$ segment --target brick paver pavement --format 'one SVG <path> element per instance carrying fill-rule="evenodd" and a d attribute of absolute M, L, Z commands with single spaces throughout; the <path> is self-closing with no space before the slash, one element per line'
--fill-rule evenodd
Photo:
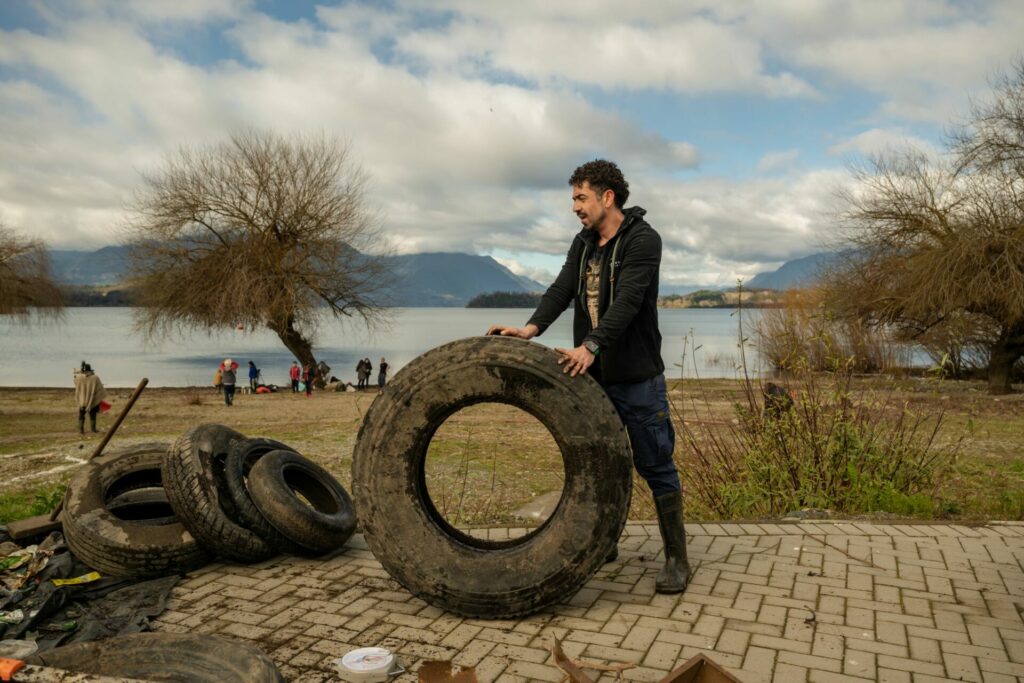
<path fill-rule="evenodd" d="M 951 525 L 897 525 L 831 521 L 810 523 L 690 524 L 689 554 L 696 573 L 686 594 L 677 597 L 654 593 L 661 544 L 654 524 L 629 524 L 620 542 L 620 555 L 565 604 L 521 620 L 491 621 L 460 618 L 410 595 L 388 576 L 357 534 L 344 552 L 324 561 L 281 557 L 255 566 L 211 565 L 188 576 L 174 591 L 168 610 L 153 623 L 156 630 L 209 632 L 256 642 L 277 662 L 288 681 L 333 681 L 331 661 L 353 647 L 382 646 L 393 650 L 411 671 L 397 680 L 417 680 L 414 671 L 423 660 L 444 659 L 475 667 L 480 681 L 560 681 L 563 673 L 551 664 L 547 648 L 552 637 L 560 638 L 569 657 L 608 663 L 635 663 L 623 673 L 626 680 L 655 681 L 696 653 L 706 653 L 748 683 L 775 681 L 816 683 L 980 681 L 1024 683 L 1024 523 L 972 527 Z M 507 529 L 480 532 L 507 538 Z"/>

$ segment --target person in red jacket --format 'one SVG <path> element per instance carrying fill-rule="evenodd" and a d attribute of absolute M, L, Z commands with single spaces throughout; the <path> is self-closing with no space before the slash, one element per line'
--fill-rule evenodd
<path fill-rule="evenodd" d="M 299 389 L 300 371 L 297 361 L 293 361 L 292 365 L 289 371 L 289 377 L 290 375 L 292 393 L 298 393 Z"/>

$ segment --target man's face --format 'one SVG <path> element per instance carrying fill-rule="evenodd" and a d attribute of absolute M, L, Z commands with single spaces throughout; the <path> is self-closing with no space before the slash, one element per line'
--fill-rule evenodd
<path fill-rule="evenodd" d="M 599 196 L 590 186 L 589 181 L 584 181 L 581 186 L 573 186 L 572 196 L 573 202 L 573 210 L 579 218 L 584 228 L 591 230 L 600 225 L 604 220 L 607 210 L 605 198 L 610 198 L 614 196 L 610 190 L 605 192 L 603 197 Z"/>

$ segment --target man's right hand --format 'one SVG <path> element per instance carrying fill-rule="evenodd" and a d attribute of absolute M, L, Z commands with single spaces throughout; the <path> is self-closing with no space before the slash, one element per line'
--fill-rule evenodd
<path fill-rule="evenodd" d="M 532 338 L 538 334 L 539 328 L 533 324 L 528 324 L 522 328 L 500 325 L 492 325 L 488 330 L 486 334 L 489 336 L 494 335 L 515 337 L 528 340 Z"/>

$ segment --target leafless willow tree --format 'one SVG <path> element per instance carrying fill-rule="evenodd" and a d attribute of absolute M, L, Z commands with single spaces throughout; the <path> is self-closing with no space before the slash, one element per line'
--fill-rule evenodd
<path fill-rule="evenodd" d="M 895 328 L 907 340 L 917 340 L 938 330 L 969 329 L 973 343 L 987 346 L 989 388 L 992 393 L 1010 392 L 1012 367 L 1024 354 L 1024 178 L 997 168 L 967 168 L 957 155 L 935 158 L 913 150 L 902 150 L 876 157 L 865 167 L 855 170 L 855 187 L 845 194 L 844 224 L 849 230 L 848 239 L 858 249 L 825 279 L 830 306 L 836 311 Z"/>
<path fill-rule="evenodd" d="M 995 83 L 991 96 L 975 104 L 968 120 L 953 133 L 947 153 L 935 159 L 913 150 L 895 151 L 871 160 L 868 166 L 855 171 L 855 188 L 845 195 L 847 209 L 843 217 L 857 250 L 849 261 L 830 274 L 831 303 L 865 319 L 894 326 L 909 340 L 937 339 L 955 349 L 965 349 L 987 361 L 989 388 L 992 393 L 1010 392 L 1013 367 L 1024 357 L 1024 63 L 1023 59 Z"/>
<path fill-rule="evenodd" d="M 45 245 L 41 240 L 23 237 L 10 228 L 0 225 L 0 315 L 11 315 L 27 320 L 33 311 L 45 315 L 58 315 L 63 306 L 64 299 L 61 289 L 52 277 L 48 252 Z"/>
<path fill-rule="evenodd" d="M 382 254 L 385 242 L 365 201 L 366 174 L 354 163 L 346 146 L 332 139 L 286 138 L 267 132 L 245 132 L 219 145 L 180 150 L 155 172 L 144 176 L 144 185 L 135 199 L 128 235 L 131 281 L 137 292 L 137 325 L 152 338 L 174 329 L 270 328 L 301 363 L 314 363 L 313 342 L 318 320 L 325 311 L 337 317 L 356 316 L 371 324 L 382 319 L 381 297 L 390 283 Z"/>

